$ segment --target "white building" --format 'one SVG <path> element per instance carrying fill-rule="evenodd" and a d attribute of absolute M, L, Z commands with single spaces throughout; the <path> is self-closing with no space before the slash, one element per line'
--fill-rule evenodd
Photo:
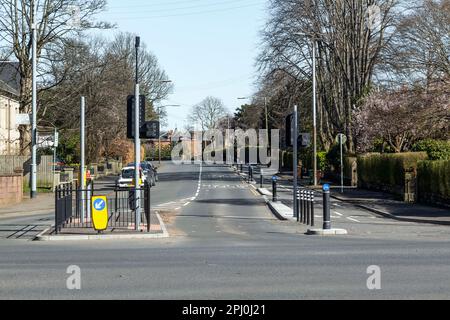
<path fill-rule="evenodd" d="M 17 155 L 20 151 L 20 135 L 18 127 L 16 124 L 16 117 L 19 113 L 19 102 L 18 100 L 20 84 L 20 79 L 18 75 L 16 63 L 6 62 L 0 62 L 0 155 Z"/>

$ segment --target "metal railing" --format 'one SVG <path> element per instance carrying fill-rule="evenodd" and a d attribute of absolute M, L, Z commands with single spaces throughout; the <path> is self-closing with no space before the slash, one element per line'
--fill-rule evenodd
<path fill-rule="evenodd" d="M 91 208 L 92 197 L 97 194 L 93 184 L 89 184 L 85 189 L 75 188 L 70 184 L 62 184 L 55 189 L 55 232 L 58 233 L 65 229 L 94 229 Z M 135 198 L 134 188 L 121 188 L 115 187 L 110 189 L 101 188 L 101 194 L 107 196 L 108 219 L 108 229 L 121 229 L 133 230 L 136 222 L 135 207 Z M 145 213 L 139 222 L 139 225 L 146 223 L 148 232 L 150 232 L 151 223 L 150 219 L 151 203 L 151 185 L 146 182 L 143 188 L 138 189 L 141 199 L 144 199 L 143 205 Z"/>

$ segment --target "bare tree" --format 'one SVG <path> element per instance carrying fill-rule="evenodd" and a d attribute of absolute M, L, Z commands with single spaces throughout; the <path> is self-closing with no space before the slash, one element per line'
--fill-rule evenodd
<path fill-rule="evenodd" d="M 39 70 L 41 77 L 45 77 L 53 61 L 55 50 L 59 50 L 64 43 L 73 36 L 87 29 L 100 28 L 108 28 L 112 26 L 103 22 L 94 23 L 94 16 L 106 8 L 106 0 L 1 0 L 0 5 L 0 49 L 8 58 L 13 57 L 19 62 L 19 73 L 21 77 L 20 104 L 20 113 L 30 113 L 32 78 L 31 50 L 32 44 L 31 37 L 33 24 L 36 23 L 37 33 L 37 56 L 39 60 Z M 24 154 L 31 140 L 29 131 L 24 128 L 21 132 L 21 149 Z"/>
<path fill-rule="evenodd" d="M 430 86 L 433 82 L 438 81 L 444 78 L 450 78 L 450 1 L 446 0 L 422 0 L 417 3 L 416 7 L 412 10 L 408 10 L 400 23 L 392 48 L 388 66 L 393 75 L 394 80 L 398 82 L 399 80 L 403 83 L 420 83 L 421 85 Z"/>
<path fill-rule="evenodd" d="M 213 97 L 207 97 L 201 102 L 193 107 L 190 115 L 189 116 L 189 122 L 199 124 L 203 131 L 210 130 L 216 128 L 219 120 L 223 117 L 227 115 L 227 112 L 222 101 L 220 99 Z"/>
<path fill-rule="evenodd" d="M 355 151 L 355 142 L 352 134 L 353 112 L 360 104 L 362 99 L 371 87 L 375 66 L 379 61 L 380 53 L 390 40 L 397 16 L 392 12 L 398 2 L 394 0 L 340 0 L 336 1 L 326 0 L 270 0 L 271 19 L 263 31 L 264 49 L 258 60 L 262 71 L 265 76 L 281 71 L 302 82 L 312 79 L 312 44 L 315 43 L 317 53 L 318 107 L 319 123 L 322 141 L 324 145 L 330 144 L 337 132 L 345 132 L 348 137 L 347 147 L 351 151 Z M 369 14 L 375 8 L 376 17 L 373 21 Z M 306 96 L 313 96 L 309 92 Z"/>
<path fill-rule="evenodd" d="M 126 140 L 126 99 L 128 95 L 133 94 L 135 69 L 134 60 L 130 58 L 134 53 L 134 36 L 127 34 L 117 34 L 115 39 L 109 41 L 98 37 L 70 43 L 63 53 L 58 63 L 54 63 L 51 76 L 58 84 L 50 89 L 42 92 L 39 114 L 40 119 L 55 121 L 57 126 L 62 129 L 64 138 L 70 138 L 75 133 L 71 130 L 79 126 L 79 96 L 86 96 L 87 110 L 87 155 L 89 160 L 98 161 L 101 157 L 111 155 L 108 150 L 118 145 L 124 145 L 119 141 Z M 173 84 L 157 81 L 156 79 L 166 80 L 166 76 L 155 56 L 148 51 L 143 43 L 141 67 L 144 72 L 141 73 L 142 93 L 147 95 L 147 107 L 149 119 L 157 117 L 153 102 L 167 98 Z M 79 48 L 76 55 L 72 49 L 75 45 Z"/>

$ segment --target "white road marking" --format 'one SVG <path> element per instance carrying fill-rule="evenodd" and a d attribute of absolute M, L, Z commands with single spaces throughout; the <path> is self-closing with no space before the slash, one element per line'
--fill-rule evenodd
<path fill-rule="evenodd" d="M 349 217 L 346 218 L 349 220 L 355 222 L 359 223 L 361 222 L 353 218 Z"/>
<path fill-rule="evenodd" d="M 185 203 L 183 206 L 185 207 L 189 205 L 191 203 L 189 202 Z"/>
<path fill-rule="evenodd" d="M 344 217 L 344 215 L 338 212 L 334 211 L 334 213 L 342 217 L 343 215 Z"/>

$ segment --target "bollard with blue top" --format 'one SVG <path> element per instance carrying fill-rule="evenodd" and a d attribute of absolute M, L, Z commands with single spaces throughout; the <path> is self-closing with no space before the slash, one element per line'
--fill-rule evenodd
<path fill-rule="evenodd" d="M 330 185 L 326 184 L 323 187 L 323 211 L 324 209 L 323 216 L 324 220 L 323 227 L 324 230 L 329 230 L 331 229 L 331 225 L 330 200 Z"/>
<path fill-rule="evenodd" d="M 272 187 L 273 191 L 272 189 L 273 197 L 273 202 L 277 202 L 278 201 L 277 196 L 277 182 L 278 178 L 277 176 L 273 176 L 272 179 Z"/>

